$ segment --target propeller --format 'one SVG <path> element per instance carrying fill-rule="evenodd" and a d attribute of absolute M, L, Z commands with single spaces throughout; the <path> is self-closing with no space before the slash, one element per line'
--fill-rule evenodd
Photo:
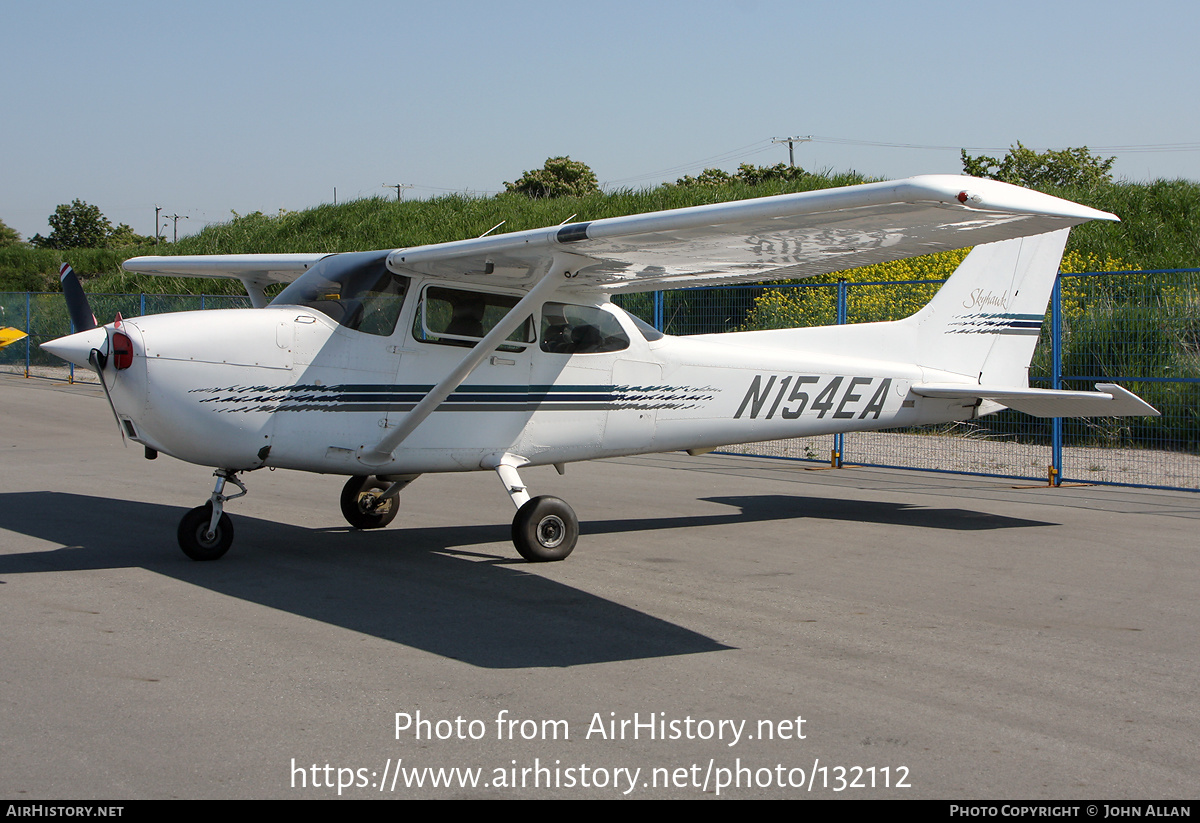
<path fill-rule="evenodd" d="M 42 347 L 73 362 L 78 362 L 78 344 L 69 346 L 68 342 L 73 338 L 77 341 L 84 341 L 87 348 L 86 362 L 96 373 L 121 435 L 125 444 L 125 431 L 114 404 L 104 373 L 113 345 L 107 328 L 99 327 L 77 276 L 68 263 L 63 263 L 60 269 L 60 281 L 67 305 L 74 332 L 72 336 L 45 344 Z M 99 346 L 101 332 L 103 336 L 103 352 Z M 116 319 L 117 327 L 122 322 L 119 313 Z M 97 329 L 91 336 L 83 334 Z"/>
<path fill-rule="evenodd" d="M 60 281 L 75 332 L 82 332 L 98 327 L 97 322 L 76 274 L 68 263 L 63 263 L 60 269 Z"/>

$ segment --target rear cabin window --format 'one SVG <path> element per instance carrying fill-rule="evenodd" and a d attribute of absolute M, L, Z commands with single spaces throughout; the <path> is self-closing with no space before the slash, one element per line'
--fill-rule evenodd
<path fill-rule="evenodd" d="M 597 307 L 548 302 L 543 306 L 541 325 L 540 346 L 543 351 L 562 354 L 581 354 L 615 352 L 628 348 L 630 339 L 615 316 Z"/>
<path fill-rule="evenodd" d="M 516 296 L 484 293 L 436 286 L 430 286 L 425 289 L 414 323 L 413 335 L 419 342 L 472 347 L 502 320 L 520 299 Z M 535 340 L 532 319 L 529 319 L 506 338 L 507 342 L 498 348 L 503 351 L 523 351 L 524 345 Z"/>
<path fill-rule="evenodd" d="M 627 315 L 647 341 L 651 342 L 663 339 L 665 335 L 660 331 L 650 324 L 633 314 L 627 314 Z"/>

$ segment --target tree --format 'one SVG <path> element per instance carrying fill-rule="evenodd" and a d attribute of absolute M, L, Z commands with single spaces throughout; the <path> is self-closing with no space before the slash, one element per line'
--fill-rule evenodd
<path fill-rule="evenodd" d="M 674 185 L 686 187 L 707 186 L 720 186 L 732 184 L 737 179 L 732 175 L 720 169 L 714 168 L 706 168 L 696 178 L 689 175 L 678 178 Z"/>
<path fill-rule="evenodd" d="M 119 248 L 124 246 L 149 244 L 155 241 L 153 237 L 136 234 L 128 224 L 121 223 L 111 231 L 106 241 L 107 248 Z"/>
<path fill-rule="evenodd" d="M 736 176 L 746 184 L 753 185 L 773 180 L 788 181 L 794 181 L 805 177 L 808 173 L 800 167 L 790 165 L 780 162 L 773 166 L 756 166 L 744 163 L 740 165 Z"/>
<path fill-rule="evenodd" d="M 1111 168 L 1116 157 L 1102 158 L 1091 153 L 1087 147 L 1069 148 L 1038 153 L 1018 142 L 1001 160 L 986 156 L 970 157 L 965 150 L 960 151 L 964 174 L 997 180 L 1027 187 L 1058 186 L 1092 186 L 1112 182 Z"/>
<path fill-rule="evenodd" d="M 696 177 L 686 175 L 678 179 L 674 185 L 687 187 L 728 185 L 737 182 L 749 185 L 755 185 L 769 181 L 792 181 L 801 179 L 808 174 L 801 168 L 780 162 L 774 166 L 756 166 L 744 163 L 740 165 L 736 174 L 732 175 L 720 169 L 713 168 L 705 169 Z"/>
<path fill-rule="evenodd" d="M 21 240 L 19 233 L 0 220 L 0 247 L 5 247 L 19 244 Z"/>
<path fill-rule="evenodd" d="M 564 156 L 547 159 L 543 168 L 527 171 L 514 183 L 505 182 L 506 192 L 523 194 L 531 198 L 550 198 L 564 196 L 581 196 L 599 191 L 598 181 L 592 170 L 585 164 Z"/>
<path fill-rule="evenodd" d="M 52 230 L 48 238 L 36 233 L 29 241 L 34 245 L 42 248 L 55 249 L 92 248 L 112 248 L 149 242 L 154 239 L 135 234 L 130 226 L 121 223 L 114 229 L 111 223 L 100 211 L 98 207 L 76 199 L 70 205 L 60 204 L 47 221 Z"/>

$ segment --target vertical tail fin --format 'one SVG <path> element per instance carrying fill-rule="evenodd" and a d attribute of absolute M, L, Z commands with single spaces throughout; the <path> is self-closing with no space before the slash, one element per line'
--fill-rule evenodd
<path fill-rule="evenodd" d="M 917 325 L 917 361 L 921 367 L 962 375 L 979 384 L 1027 387 L 1029 367 L 1069 232 L 1068 228 L 1053 232 L 976 246 L 930 302 L 907 322 Z"/>

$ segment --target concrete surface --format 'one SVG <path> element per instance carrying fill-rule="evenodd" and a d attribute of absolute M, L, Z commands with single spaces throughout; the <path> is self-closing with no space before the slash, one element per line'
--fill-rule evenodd
<path fill-rule="evenodd" d="M 188 561 L 175 545 L 177 520 L 211 491 L 211 470 L 125 448 L 99 389 L 0 375 L 3 465 L 0 501 L 0 795 L 9 799 L 337 797 L 367 797 L 705 797 L 721 797 L 1072 798 L 1194 798 L 1200 751 L 1196 685 L 1200 680 L 1200 495 L 1112 488 L 1014 489 L 1009 481 L 890 470 L 807 471 L 794 463 L 742 457 L 659 455 L 527 471 L 530 489 L 568 499 L 584 522 L 579 546 L 565 563 L 523 564 L 508 539 L 512 507 L 493 474 L 425 476 L 404 491 L 402 515 L 385 531 L 353 532 L 336 505 L 342 478 L 281 472 L 247 474 L 250 495 L 228 505 L 237 534 L 230 554 L 213 564 Z"/>

